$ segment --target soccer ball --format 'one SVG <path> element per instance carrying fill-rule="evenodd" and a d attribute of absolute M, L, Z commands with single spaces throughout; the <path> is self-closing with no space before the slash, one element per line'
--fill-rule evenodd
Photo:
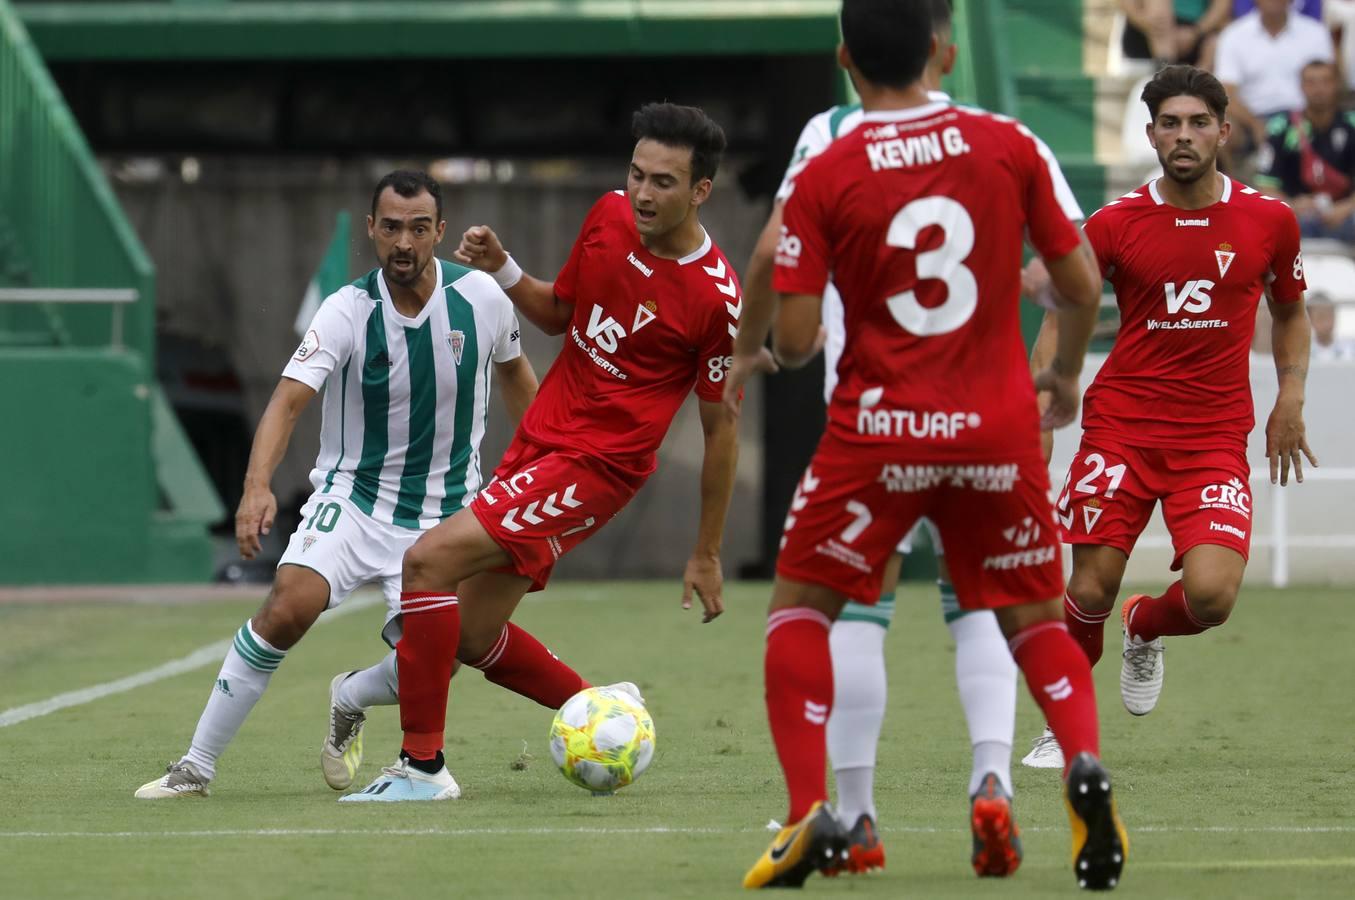
<path fill-rule="evenodd" d="M 586 688 L 566 701 L 553 720 L 550 737 L 550 755 L 568 781 L 597 793 L 611 792 L 630 784 L 642 774 L 651 762 L 655 746 L 655 731 L 652 719 L 631 685 Z"/>

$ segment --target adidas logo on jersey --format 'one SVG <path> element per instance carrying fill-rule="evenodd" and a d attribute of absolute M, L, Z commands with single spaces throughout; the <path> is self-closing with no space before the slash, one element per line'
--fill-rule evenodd
<path fill-rule="evenodd" d="M 367 360 L 367 366 L 373 368 L 379 368 L 381 367 L 390 368 L 393 364 L 387 353 L 383 350 L 380 350 Z"/>

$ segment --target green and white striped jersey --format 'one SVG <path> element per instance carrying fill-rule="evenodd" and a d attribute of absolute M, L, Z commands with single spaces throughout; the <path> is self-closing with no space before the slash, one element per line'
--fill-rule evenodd
<path fill-rule="evenodd" d="M 481 485 L 479 446 L 484 434 L 490 391 L 490 362 L 509 362 L 520 355 L 519 327 L 511 302 L 488 274 L 437 259 L 442 282 L 417 317 L 409 319 L 396 310 L 379 267 L 325 299 L 283 375 L 319 390 L 323 386 L 321 449 L 310 479 L 316 491 L 346 497 L 375 520 L 413 529 L 428 529 L 469 503 Z"/>

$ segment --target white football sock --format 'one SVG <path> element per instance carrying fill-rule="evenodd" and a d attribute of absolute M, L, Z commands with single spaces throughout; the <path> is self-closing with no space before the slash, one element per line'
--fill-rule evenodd
<path fill-rule="evenodd" d="M 983 776 L 994 771 L 1008 793 L 1012 792 L 1010 762 L 1015 718 L 1017 669 L 994 614 L 986 610 L 967 613 L 947 623 L 956 643 L 956 678 L 974 752 L 969 791 L 971 796 L 977 791 Z"/>
<path fill-rule="evenodd" d="M 336 692 L 337 707 L 350 714 L 360 713 L 374 706 L 394 705 L 398 702 L 398 683 L 396 671 L 396 653 L 392 651 L 375 665 L 354 673 L 341 682 Z"/>
<path fill-rule="evenodd" d="M 830 631 L 834 681 L 834 701 L 827 727 L 827 743 L 837 789 L 837 808 L 840 819 L 849 829 L 863 813 L 876 817 L 873 796 L 873 778 L 877 745 L 885 712 L 887 690 L 884 652 L 885 626 L 877 622 L 838 619 Z"/>
<path fill-rule="evenodd" d="M 227 654 L 195 731 L 189 751 L 181 760 L 192 763 L 205 778 L 211 780 L 215 774 L 215 762 L 233 738 L 265 689 L 273 673 L 285 657 L 285 651 L 279 650 L 257 635 L 248 620 L 239 630 Z"/>

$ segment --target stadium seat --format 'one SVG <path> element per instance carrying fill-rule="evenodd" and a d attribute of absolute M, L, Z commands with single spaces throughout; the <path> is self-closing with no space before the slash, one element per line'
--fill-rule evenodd
<path fill-rule="evenodd" d="M 1121 128 L 1121 142 L 1124 164 L 1133 168 L 1144 167 L 1152 167 L 1152 178 L 1158 174 L 1156 153 L 1145 137 L 1144 128 L 1148 117 L 1145 109 L 1139 98 L 1151 77 L 1147 75 L 1134 82 L 1126 98 Z"/>
<path fill-rule="evenodd" d="M 1126 15 L 1121 11 L 1117 11 L 1113 18 L 1108 41 L 1106 66 L 1108 76 L 1129 77 L 1151 75 L 1157 67 L 1152 59 L 1136 59 L 1124 56 L 1123 49 L 1123 38 L 1127 23 Z"/>

